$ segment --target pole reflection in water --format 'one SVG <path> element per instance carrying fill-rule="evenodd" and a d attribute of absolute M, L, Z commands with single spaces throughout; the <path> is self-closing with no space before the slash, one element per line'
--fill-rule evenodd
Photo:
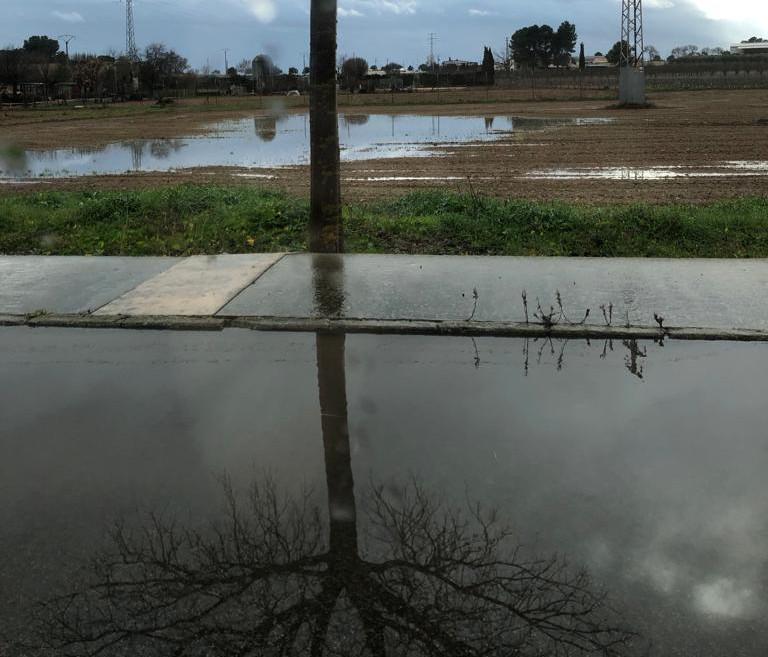
<path fill-rule="evenodd" d="M 132 171 L 140 171 L 142 167 L 144 144 L 139 141 L 130 142 L 130 146 L 132 166 Z"/>
<path fill-rule="evenodd" d="M 259 140 L 263 142 L 271 142 L 277 137 L 277 118 L 274 116 L 268 115 L 266 116 L 254 117 L 254 133 Z"/>
<path fill-rule="evenodd" d="M 344 313 L 345 298 L 344 287 L 344 262 L 341 256 L 334 254 L 312 254 L 312 266 L 314 306 L 314 315 L 325 318 L 335 318 L 342 317 Z"/>

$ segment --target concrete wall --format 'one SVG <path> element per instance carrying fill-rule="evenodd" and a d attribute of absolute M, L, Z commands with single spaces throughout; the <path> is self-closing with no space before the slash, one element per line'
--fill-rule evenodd
<path fill-rule="evenodd" d="M 619 101 L 621 104 L 642 105 L 646 103 L 645 71 L 631 67 L 621 67 L 619 77 Z"/>

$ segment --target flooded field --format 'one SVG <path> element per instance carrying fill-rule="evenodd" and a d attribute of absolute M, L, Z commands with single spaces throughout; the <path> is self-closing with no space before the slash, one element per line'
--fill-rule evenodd
<path fill-rule="evenodd" d="M 77 638 L 73 631 L 101 631 L 105 643 L 131 628 L 133 654 L 160 654 L 169 641 L 197 641 L 197 649 L 223 650 L 237 639 L 299 655 L 325 636 L 337 655 L 384 654 L 369 648 L 373 637 L 392 654 L 465 655 L 469 648 L 508 655 L 513 644 L 532 652 L 568 646 L 573 655 L 616 640 L 612 654 L 762 657 L 768 643 L 766 570 L 768 563 L 764 375 L 768 354 L 763 344 L 592 342 L 252 333 L 232 329 L 221 334 L 5 329 L 0 347 L 0 376 L 6 384 L 0 402 L 0 479 L 4 503 L 0 508 L 0 623 L 8 637 L 35 626 L 33 607 L 59 593 L 88 590 L 42 613 L 45 638 Z"/>
<path fill-rule="evenodd" d="M 353 107 L 342 102 L 340 130 L 343 145 L 342 186 L 346 199 L 365 200 L 403 194 L 418 189 L 450 188 L 507 198 L 597 203 L 693 203 L 766 194 L 765 164 L 768 147 L 765 90 L 654 93 L 654 107 L 643 111 L 620 111 L 597 99 L 533 101 L 517 96 L 508 100 L 502 90 L 489 94 L 470 91 L 394 99 L 394 104 L 381 105 L 375 97 L 355 96 Z M 272 118 L 259 99 L 223 99 L 213 106 L 187 100 L 159 110 L 150 105 L 106 110 L 86 115 L 74 110 L 54 113 L 16 112 L 0 117 L 1 140 L 29 158 L 0 166 L 0 195 L 53 190 L 128 190 L 184 184 L 255 185 L 276 188 L 299 196 L 308 194 L 309 179 L 306 164 L 306 120 L 300 112 Z"/>
<path fill-rule="evenodd" d="M 161 172 L 205 167 L 274 168 L 309 164 L 309 119 L 307 114 L 288 114 L 279 117 L 261 116 L 215 123 L 204 128 L 201 135 L 171 139 L 137 140 L 114 143 L 99 148 L 68 148 L 21 153 L 14 161 L 0 162 L 0 177 L 37 178 L 82 176 L 136 172 Z M 339 123 L 343 161 L 382 159 L 440 157 L 450 153 L 450 147 L 479 142 L 490 142 L 512 134 L 555 127 L 605 124 L 609 119 L 546 119 L 509 116 L 454 116 L 403 114 L 341 114 Z"/>

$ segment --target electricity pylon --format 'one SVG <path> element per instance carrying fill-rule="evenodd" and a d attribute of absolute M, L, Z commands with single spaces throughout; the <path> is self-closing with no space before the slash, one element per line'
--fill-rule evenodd
<path fill-rule="evenodd" d="M 644 52 L 643 19 L 642 10 L 642 0 L 622 0 L 622 29 L 621 44 L 620 65 L 624 67 L 628 66 L 638 68 L 643 68 Z"/>
<path fill-rule="evenodd" d="M 619 99 L 621 105 L 646 105 L 644 59 L 644 43 L 642 5 L 642 0 L 622 0 L 622 21 L 620 63 L 619 70 Z"/>
<path fill-rule="evenodd" d="M 65 41 L 65 50 L 67 59 L 69 59 L 69 43 L 77 37 L 75 35 L 67 34 L 61 34 L 63 35 L 58 35 L 58 39 Z"/>
<path fill-rule="evenodd" d="M 135 32 L 133 10 L 133 0 L 125 0 L 126 8 L 126 57 L 132 62 L 136 62 L 138 59 L 138 53 L 135 38 Z"/>

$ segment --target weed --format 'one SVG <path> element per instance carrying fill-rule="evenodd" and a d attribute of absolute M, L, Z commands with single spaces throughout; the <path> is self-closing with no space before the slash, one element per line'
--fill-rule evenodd
<path fill-rule="evenodd" d="M 599 307 L 602 312 L 603 316 L 606 326 L 610 327 L 612 325 L 613 317 L 613 305 L 611 301 L 606 310 L 606 306 L 603 304 Z"/>
<path fill-rule="evenodd" d="M 479 294 L 476 286 L 473 290 L 473 300 L 474 302 L 472 311 L 467 321 L 473 321 L 476 313 L 479 299 Z"/>
<path fill-rule="evenodd" d="M 549 312 L 544 311 L 537 296 L 537 309 L 533 316 L 546 328 L 551 328 L 563 323 L 571 325 L 584 325 L 590 314 L 590 309 L 587 308 L 583 319 L 578 322 L 574 322 L 569 319 L 565 310 L 560 292 L 556 289 L 556 298 L 557 310 L 554 306 L 550 306 Z M 528 323 L 527 296 L 524 290 L 523 295 L 524 308 L 526 315 L 526 323 Z"/>

